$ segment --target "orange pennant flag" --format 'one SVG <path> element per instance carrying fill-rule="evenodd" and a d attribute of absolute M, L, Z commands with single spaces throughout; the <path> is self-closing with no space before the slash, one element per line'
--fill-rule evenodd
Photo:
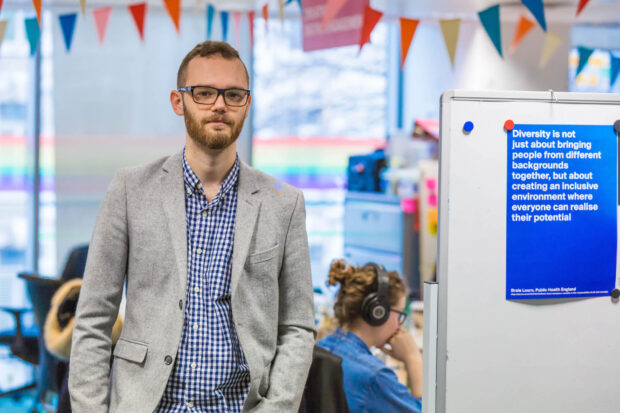
<path fill-rule="evenodd" d="M 516 28 L 514 37 L 511 45 L 509 49 L 510 52 L 513 53 L 527 33 L 535 26 L 534 22 L 530 20 L 523 16 L 521 16 Z"/>
<path fill-rule="evenodd" d="M 164 0 L 165 5 L 168 12 L 173 22 L 178 33 L 180 34 L 180 0 Z"/>
<path fill-rule="evenodd" d="M 145 3 L 141 3 L 133 4 L 128 6 L 140 35 L 141 40 L 144 41 L 144 26 L 147 3 L 143 2 Z"/>
<path fill-rule="evenodd" d="M 252 49 L 254 42 L 254 27 L 255 11 L 254 10 L 248 12 L 249 33 L 250 37 L 250 46 Z"/>
<path fill-rule="evenodd" d="M 359 45 L 360 45 L 360 51 L 365 44 L 370 42 L 370 36 L 376 25 L 379 21 L 383 15 L 383 13 L 377 10 L 373 9 L 368 5 L 366 5 L 365 8 L 363 20 L 363 23 Z"/>
<path fill-rule="evenodd" d="M 335 18 L 338 13 L 346 3 L 349 0 L 327 0 L 327 3 L 325 7 L 325 14 L 323 15 L 322 26 L 321 30 L 324 31 L 328 24 Z"/>
<path fill-rule="evenodd" d="M 265 26 L 266 32 L 268 29 L 268 14 L 269 16 L 268 7 L 268 3 L 266 3 L 262 8 L 262 16 L 265 22 Z"/>
<path fill-rule="evenodd" d="M 410 19 L 401 17 L 400 19 L 401 35 L 401 71 L 404 66 L 405 61 L 408 54 L 409 49 L 416 30 L 419 23 L 419 20 Z"/>
<path fill-rule="evenodd" d="M 94 9 L 92 13 L 95 21 L 96 29 L 100 45 L 103 45 L 104 40 L 110 15 L 112 8 L 110 6 L 101 8 Z"/>
<path fill-rule="evenodd" d="M 38 24 L 39 24 L 39 28 L 41 25 L 41 14 L 42 0 L 33 0 L 33 4 L 36 12 Z"/>

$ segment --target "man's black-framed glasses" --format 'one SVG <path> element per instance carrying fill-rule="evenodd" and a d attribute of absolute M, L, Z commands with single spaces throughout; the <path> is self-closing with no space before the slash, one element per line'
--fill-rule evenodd
<path fill-rule="evenodd" d="M 393 312 L 397 313 L 399 317 L 398 316 L 398 321 L 400 325 L 404 324 L 405 321 L 407 317 L 407 313 L 391 308 L 390 307 L 390 311 Z"/>
<path fill-rule="evenodd" d="M 250 90 L 238 88 L 233 88 L 221 89 L 209 86 L 189 86 L 176 89 L 181 92 L 189 92 L 191 95 L 195 103 L 199 104 L 210 105 L 214 104 L 219 96 L 222 95 L 224 99 L 224 103 L 228 106 L 236 107 L 245 106 L 250 95 Z"/>

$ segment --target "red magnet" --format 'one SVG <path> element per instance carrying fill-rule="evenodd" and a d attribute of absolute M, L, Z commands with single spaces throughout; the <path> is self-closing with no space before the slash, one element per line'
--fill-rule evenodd
<path fill-rule="evenodd" d="M 504 127 L 507 131 L 511 131 L 514 127 L 515 124 L 514 123 L 512 120 L 508 120 L 504 123 Z"/>

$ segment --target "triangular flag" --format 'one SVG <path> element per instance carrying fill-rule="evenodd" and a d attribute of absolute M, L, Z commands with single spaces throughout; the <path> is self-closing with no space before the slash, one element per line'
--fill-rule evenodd
<path fill-rule="evenodd" d="M 401 39 L 401 71 L 404 66 L 406 58 L 408 54 L 409 49 L 416 30 L 419 23 L 419 20 L 410 19 L 401 17 L 400 19 Z"/>
<path fill-rule="evenodd" d="M 233 15 L 234 26 L 235 38 L 235 44 L 237 49 L 240 49 L 241 37 L 241 12 L 234 12 Z"/>
<path fill-rule="evenodd" d="M 207 40 L 210 40 L 212 35 L 212 30 L 213 20 L 215 12 L 215 8 L 213 5 L 209 4 L 208 6 L 207 4 Z"/>
<path fill-rule="evenodd" d="M 39 26 L 41 25 L 41 14 L 42 0 L 33 0 L 33 5 L 35 9 Z"/>
<path fill-rule="evenodd" d="M 530 20 L 523 16 L 521 16 L 516 28 L 512 43 L 509 50 L 511 53 L 515 51 L 521 41 L 530 30 L 534 27 L 534 23 Z"/>
<path fill-rule="evenodd" d="M 180 0 L 164 0 L 165 5 L 168 12 L 173 22 L 178 33 L 180 34 L 180 10 L 181 12 L 180 4 Z"/>
<path fill-rule="evenodd" d="M 93 15 L 95 22 L 98 37 L 100 45 L 103 45 L 109 19 L 112 9 L 109 5 L 108 7 L 99 8 L 93 10 Z"/>
<path fill-rule="evenodd" d="M 77 13 L 72 13 L 68 14 L 63 14 L 58 16 L 61 27 L 66 48 L 67 51 L 69 51 L 71 46 L 77 15 Z"/>
<path fill-rule="evenodd" d="M 540 25 L 545 32 L 547 30 L 544 11 L 544 8 L 542 0 L 521 0 L 522 2 L 534 16 Z"/>
<path fill-rule="evenodd" d="M 144 27 L 147 4 L 148 3 L 144 2 L 142 3 L 138 3 L 130 5 L 128 7 L 131 13 L 139 33 L 141 40 L 144 41 Z"/>
<path fill-rule="evenodd" d="M 579 75 L 579 74 L 587 64 L 588 60 L 592 54 L 594 50 L 595 49 L 593 49 L 580 46 L 578 48 L 579 60 L 578 65 L 575 76 Z"/>
<path fill-rule="evenodd" d="M 229 12 L 221 11 L 220 14 L 222 33 L 222 40 L 226 41 L 227 38 L 228 28 Z"/>
<path fill-rule="evenodd" d="M 265 22 L 265 30 L 268 31 L 268 18 L 269 14 L 268 9 L 268 3 L 266 3 L 262 8 L 262 16 Z"/>
<path fill-rule="evenodd" d="M 562 37 L 552 32 L 547 32 L 545 36 L 543 51 L 539 63 L 539 68 L 544 68 L 548 62 L 551 57 L 555 52 L 562 42 Z"/>
<path fill-rule="evenodd" d="M 282 23 L 284 20 L 284 0 L 278 0 L 279 16 L 279 17 Z"/>
<path fill-rule="evenodd" d="M 85 16 L 85 12 L 86 0 L 80 0 L 80 4 L 82 15 L 83 16 Z"/>
<path fill-rule="evenodd" d="M 501 40 L 500 19 L 499 13 L 500 9 L 499 3 L 480 12 L 478 14 L 481 22 L 488 35 L 496 49 L 499 55 L 503 57 Z"/>
<path fill-rule="evenodd" d="M 338 13 L 347 2 L 349 0 L 327 0 L 325 7 L 325 14 L 323 15 L 322 26 L 322 31 L 324 31 L 328 24 L 335 18 Z"/>
<path fill-rule="evenodd" d="M 8 22 L 8 20 L 0 20 L 0 46 L 1 46 L 5 32 Z M 1 5 L 1 0 L 0 1 L 0 7 Z"/>
<path fill-rule="evenodd" d="M 620 57 L 618 57 L 614 56 L 610 51 L 610 59 L 611 65 L 610 63 L 611 68 L 610 73 L 610 88 L 613 87 L 617 79 L 620 72 Z"/>
<path fill-rule="evenodd" d="M 31 56 L 35 54 L 40 35 L 40 30 L 37 18 L 25 18 L 25 24 L 27 35 L 28 40 L 30 47 L 30 54 Z"/>
<path fill-rule="evenodd" d="M 2 9 L 3 0 L 0 0 L 0 12 Z"/>
<path fill-rule="evenodd" d="M 360 51 L 365 44 L 370 42 L 370 36 L 375 27 L 383 15 L 383 13 L 377 10 L 373 9 L 367 4 L 364 11 L 363 22 L 360 39 L 359 45 L 360 47 Z"/>
<path fill-rule="evenodd" d="M 254 29 L 255 11 L 249 11 L 248 14 L 249 31 L 250 41 L 250 49 L 252 49 L 254 42 Z"/>
<path fill-rule="evenodd" d="M 455 56 L 456 48 L 458 41 L 460 26 L 461 19 L 456 19 L 440 20 L 439 22 L 444 40 L 450 59 L 452 67 L 454 65 L 454 60 Z"/>
<path fill-rule="evenodd" d="M 578 6 L 576 14 L 576 16 L 578 16 L 589 2 L 591 0 L 580 0 Z"/>

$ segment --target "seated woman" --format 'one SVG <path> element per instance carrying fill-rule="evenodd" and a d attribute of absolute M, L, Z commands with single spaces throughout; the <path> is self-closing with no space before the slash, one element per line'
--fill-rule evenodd
<path fill-rule="evenodd" d="M 404 284 L 396 272 L 387 272 L 381 267 L 375 264 L 367 264 L 361 267 L 347 266 L 343 260 L 333 262 L 330 269 L 328 284 L 333 285 L 340 283 L 340 288 L 334 308 L 339 327 L 335 332 L 320 340 L 317 345 L 333 353 L 342 358 L 344 388 L 350 413 L 419 413 L 421 409 L 422 379 L 422 356 L 412 336 L 400 328 L 406 317 L 403 311 L 406 303 Z M 398 381 L 396 374 L 380 360 L 371 354 L 369 348 L 374 346 L 405 364 L 412 391 Z"/>

